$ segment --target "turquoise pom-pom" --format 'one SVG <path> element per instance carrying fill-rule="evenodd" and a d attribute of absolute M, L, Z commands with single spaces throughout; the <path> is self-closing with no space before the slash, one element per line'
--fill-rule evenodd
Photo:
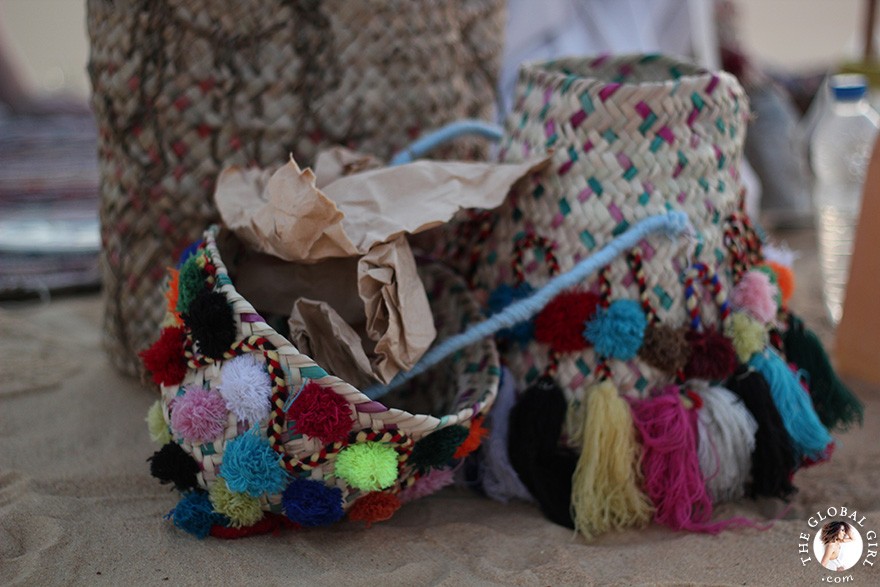
<path fill-rule="evenodd" d="M 226 518 L 221 514 L 215 512 L 207 494 L 200 492 L 192 492 L 183 496 L 170 515 L 175 526 L 201 539 L 207 537 L 213 525 L 226 525 Z"/>
<path fill-rule="evenodd" d="M 224 452 L 220 475 L 225 481 L 230 491 L 247 494 L 256 497 L 266 494 L 276 494 L 283 491 L 290 477 L 279 462 L 278 454 L 265 439 L 249 431 L 228 443 Z"/>
<path fill-rule="evenodd" d="M 595 316 L 587 322 L 583 333 L 585 338 L 593 344 L 597 353 L 602 356 L 624 360 L 628 360 L 635 357 L 642 344 L 647 324 L 645 313 L 639 303 L 633 300 L 616 300 L 610 304 L 608 308 L 599 308 Z"/>
<path fill-rule="evenodd" d="M 488 301 L 489 316 L 500 312 L 513 303 L 529 296 L 535 291 L 528 283 L 522 283 L 514 287 L 503 284 L 490 293 Z M 499 340 L 507 340 L 514 341 L 525 347 L 534 338 L 534 318 L 520 322 L 512 327 L 500 330 L 496 335 Z"/>

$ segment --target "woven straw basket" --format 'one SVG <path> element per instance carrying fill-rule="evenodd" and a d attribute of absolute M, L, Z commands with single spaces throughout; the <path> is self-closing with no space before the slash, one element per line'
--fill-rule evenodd
<path fill-rule="evenodd" d="M 589 256 L 640 219 L 673 210 L 686 212 L 696 230 L 694 242 L 654 237 L 641 243 L 641 262 L 645 284 L 642 288 L 625 255 L 610 265 L 604 275 L 583 285 L 612 299 L 645 299 L 662 323 L 684 325 L 690 317 L 682 279 L 691 259 L 702 261 L 716 275 L 722 289 L 728 292 L 733 280 L 731 243 L 724 240 L 740 210 L 741 190 L 738 169 L 749 110 L 743 90 L 732 75 L 710 72 L 664 57 L 651 55 L 570 59 L 526 65 L 521 70 L 513 112 L 507 120 L 499 158 L 505 162 L 520 161 L 529 156 L 552 151 L 552 166 L 513 192 L 503 207 L 459 228 L 457 246 L 465 259 L 475 260 L 470 275 L 475 286 L 492 292 L 500 286 L 539 288 L 555 274 L 567 272 L 579 259 Z M 549 371 L 576 406 L 584 390 L 599 377 L 598 359 L 592 349 L 554 356 L 546 344 L 532 340 L 508 347 L 508 363 L 523 388 Z M 660 371 L 638 359 L 608 362 L 615 382 L 623 393 L 640 396 L 654 386 L 673 381 L 675 374 Z M 701 305 L 704 325 L 719 325 L 719 311 L 710 303 Z"/>
<path fill-rule="evenodd" d="M 332 522 L 354 507 L 352 518 L 372 522 L 383 518 L 370 509 L 383 504 L 393 511 L 401 502 L 431 492 L 422 485 L 423 478 L 441 476 L 451 483 L 453 465 L 476 447 L 485 432 L 479 425 L 495 398 L 500 376 L 499 358 L 493 340 L 487 339 L 446 361 L 437 369 L 379 401 L 373 401 L 352 386 L 327 372 L 272 328 L 237 291 L 215 242 L 217 228 L 206 231 L 203 243 L 194 254 L 205 276 L 202 295 L 222 293 L 220 310 L 200 320 L 210 325 L 208 332 L 191 330 L 169 314 L 163 336 L 183 328 L 177 352 L 163 355 L 163 368 L 152 373 L 161 384 L 161 397 L 149 419 L 152 437 L 164 446 L 153 458 L 153 474 L 165 482 L 174 482 L 184 493 L 184 499 L 172 515 L 176 525 L 203 536 L 213 527 L 242 530 L 279 519 L 307 526 Z M 479 308 L 462 279 L 436 263 L 420 267 L 440 339 L 481 318 Z M 226 351 L 209 357 L 200 350 L 221 330 L 222 314 L 229 311 L 235 327 Z M 246 438 L 266 452 L 263 471 L 240 453 L 226 462 L 231 444 Z M 192 523 L 188 500 L 208 500 L 208 489 L 213 512 L 202 526 Z M 242 418 L 242 401 L 236 391 L 251 390 L 247 406 L 263 406 L 265 415 L 258 423 Z M 377 445 L 390 448 L 391 464 L 354 454 Z M 233 373 L 233 363 L 243 357 L 251 363 L 248 382 Z M 315 499 L 326 509 L 297 515 L 298 509 L 311 507 L 295 501 Z M 249 515 L 230 503 L 230 490 L 234 499 L 251 504 Z M 356 463 L 340 473 L 335 466 L 343 459 Z M 225 498 L 215 496 L 218 482 L 229 488 Z M 162 370 L 176 360 L 186 371 Z M 204 424 L 213 408 L 214 425 Z M 264 480 L 281 476 L 280 486 Z M 197 320 L 195 306 L 190 305 L 189 316 Z M 428 487 L 438 488 L 437 481 L 428 479 Z M 271 514 L 260 522 L 261 510 Z M 356 506 L 367 495 L 366 505 Z M 242 488 L 243 477 L 251 483 Z"/>
<path fill-rule="evenodd" d="M 256 0 L 217 3 L 206 0 L 89 0 L 88 27 L 91 43 L 89 70 L 93 87 L 93 106 L 100 130 L 101 212 L 104 267 L 106 345 L 116 366 L 129 373 L 138 372 L 137 352 L 146 346 L 161 319 L 161 282 L 165 267 L 217 217 L 211 197 L 217 172 L 227 165 L 276 165 L 291 155 L 307 166 L 321 147 L 340 143 L 386 159 L 425 130 L 466 117 L 491 118 L 504 22 L 502 0 L 450 0 L 429 3 L 383 0 L 357 2 Z M 484 152 L 479 142 L 462 142 L 437 155 L 461 158 L 480 157 Z"/>

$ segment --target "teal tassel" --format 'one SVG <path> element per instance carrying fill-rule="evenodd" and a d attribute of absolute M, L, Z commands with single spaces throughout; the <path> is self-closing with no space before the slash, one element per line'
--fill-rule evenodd
<path fill-rule="evenodd" d="M 864 406 L 839 378 L 833 368 L 828 356 L 816 334 L 805 327 L 803 321 L 795 315 L 790 314 L 788 330 L 783 335 L 784 346 L 787 359 L 795 364 L 809 375 L 809 387 L 815 408 L 824 426 L 830 429 L 847 430 L 852 423 L 856 422 L 861 426 L 863 422 Z"/>
<path fill-rule="evenodd" d="M 767 348 L 763 353 L 754 353 L 748 364 L 762 374 L 769 385 L 773 401 L 779 412 L 786 430 L 791 438 L 796 452 L 801 456 L 819 460 L 826 455 L 826 447 L 832 442 L 832 438 L 821 422 L 811 402 L 808 394 L 798 379 L 778 353 Z"/>

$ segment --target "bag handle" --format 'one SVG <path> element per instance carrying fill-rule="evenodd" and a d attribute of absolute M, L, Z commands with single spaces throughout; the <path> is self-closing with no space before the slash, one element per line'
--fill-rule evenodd
<path fill-rule="evenodd" d="M 503 129 L 498 125 L 475 119 L 465 119 L 448 124 L 423 136 L 412 143 L 408 147 L 394 155 L 390 162 L 390 166 L 394 166 L 409 163 L 418 158 L 447 143 L 464 136 L 479 136 L 497 142 L 503 137 Z"/>

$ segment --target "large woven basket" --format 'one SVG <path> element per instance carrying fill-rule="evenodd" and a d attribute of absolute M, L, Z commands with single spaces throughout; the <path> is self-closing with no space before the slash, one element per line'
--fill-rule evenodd
<path fill-rule="evenodd" d="M 161 275 L 183 247 L 217 218 L 211 196 L 217 174 L 226 164 L 274 166 L 291 155 L 309 166 L 318 149 L 329 144 L 344 144 L 386 159 L 424 131 L 466 117 L 491 118 L 504 24 L 502 0 L 446 0 L 428 4 L 398 0 L 370 0 L 365 2 L 253 0 L 217 3 L 206 0 L 89 0 L 88 29 L 91 41 L 90 73 L 93 86 L 93 106 L 100 130 L 102 240 L 104 245 L 105 341 L 114 365 L 131 374 L 138 370 L 136 353 L 145 346 L 160 321 Z M 478 157 L 484 153 L 481 143 L 464 141 L 437 155 L 461 158 Z"/>
<path fill-rule="evenodd" d="M 164 446 L 153 459 L 153 473 L 163 481 L 175 483 L 185 496 L 173 515 L 176 525 L 195 534 L 258 531 L 266 524 L 276 528 L 279 519 L 307 526 L 333 522 L 354 506 L 353 520 L 378 521 L 375 507 L 389 515 L 400 503 L 440 488 L 437 477 L 451 483 L 454 465 L 478 445 L 484 431 L 479 424 L 495 399 L 501 371 L 495 343 L 489 338 L 448 360 L 435 370 L 376 402 L 304 355 L 272 327 L 237 290 L 232 280 L 236 267 L 227 268 L 217 248 L 215 228 L 207 231 L 202 245 L 193 253 L 206 280 L 196 286 L 200 294 L 221 300 L 211 315 L 198 317 L 197 301 L 190 303 L 186 325 L 168 313 L 162 338 L 153 347 L 153 376 L 161 385 L 161 397 L 149 419 L 153 438 Z M 441 339 L 482 318 L 479 308 L 462 279 L 438 263 L 419 267 Z M 230 445 L 247 439 L 264 450 L 264 469 L 254 471 L 253 461 L 239 455 L 227 459 Z M 223 333 L 223 319 L 235 322 L 224 351 L 207 354 L 210 339 Z M 199 501 L 214 512 L 199 525 L 191 520 L 191 504 Z M 382 459 L 372 462 L 363 454 L 379 446 L 392 455 L 391 474 Z M 303 515 L 313 497 L 325 505 Z M 189 329 L 192 320 L 208 325 L 206 330 Z M 350 462 L 342 474 L 335 466 L 343 458 Z M 272 490 L 264 478 L 282 479 Z M 188 296 L 182 288 L 168 296 Z M 251 484 L 242 489 L 242 476 Z"/>
<path fill-rule="evenodd" d="M 460 227 L 458 243 L 476 261 L 470 278 L 475 286 L 491 291 L 503 285 L 539 288 L 556 273 L 568 271 L 578 260 L 592 254 L 639 219 L 671 210 L 685 211 L 696 230 L 694 242 L 656 238 L 642 242 L 642 263 L 648 300 L 662 323 L 685 324 L 689 317 L 682 277 L 692 259 L 703 261 L 718 277 L 725 292 L 732 286 L 732 259 L 724 234 L 741 207 L 741 185 L 737 171 L 749 112 L 745 94 L 735 78 L 723 72 L 714 73 L 665 57 L 652 55 L 569 59 L 526 65 L 521 70 L 513 112 L 507 120 L 499 158 L 507 163 L 552 150 L 551 168 L 511 194 L 504 206 L 476 223 Z M 532 340 L 523 345 L 513 344 L 508 350 L 509 366 L 524 388 L 550 368 L 571 401 L 579 402 L 582 392 L 598 378 L 598 360 L 592 349 L 554 357 L 545 344 Z M 658 371 L 639 359 L 609 363 L 615 382 L 625 394 L 640 395 L 651 387 L 673 381 L 675 374 Z M 640 287 L 624 255 L 605 272 L 611 298 L 641 299 Z M 702 304 L 705 323 L 718 325 L 719 315 L 711 304 Z M 594 277 L 583 289 L 601 290 L 599 279 Z"/>

